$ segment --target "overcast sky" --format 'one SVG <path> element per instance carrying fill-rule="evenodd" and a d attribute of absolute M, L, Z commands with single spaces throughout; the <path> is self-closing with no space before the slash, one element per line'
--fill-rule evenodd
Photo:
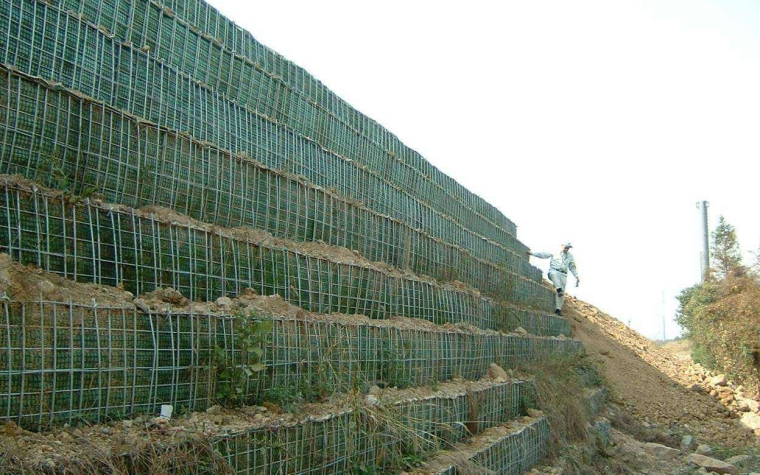
<path fill-rule="evenodd" d="M 518 238 L 535 251 L 556 251 L 562 241 L 571 240 L 583 284 L 572 292 L 651 338 L 662 338 L 664 312 L 668 338 L 677 335 L 675 295 L 699 280 L 700 222 L 696 202 L 709 200 L 711 229 L 721 213 L 736 228 L 747 260 L 760 246 L 760 213 L 757 196 L 760 149 L 760 2 L 753 0 L 700 0 L 482 1 L 456 2 L 387 0 L 383 2 L 280 0 L 274 2 L 211 0 L 211 4 L 253 34 L 258 40 L 307 70 L 357 109 L 380 123 L 437 167 L 492 204 L 518 225 Z M 533 263 L 545 270 L 547 262 L 533 259 Z"/>

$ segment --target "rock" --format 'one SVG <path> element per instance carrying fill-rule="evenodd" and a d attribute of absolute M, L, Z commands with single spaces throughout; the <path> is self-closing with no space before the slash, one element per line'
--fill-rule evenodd
<path fill-rule="evenodd" d="M 712 453 L 713 451 L 712 447 L 708 445 L 704 444 L 700 444 L 697 448 L 695 452 L 696 454 L 701 455 L 708 455 Z"/>
<path fill-rule="evenodd" d="M 144 299 L 138 298 L 134 299 L 133 303 L 137 308 L 138 309 L 144 313 L 150 313 L 150 308 L 146 301 Z"/>
<path fill-rule="evenodd" d="M 513 332 L 520 335 L 528 335 L 528 333 L 525 329 L 520 326 L 521 327 L 517 327 Z"/>
<path fill-rule="evenodd" d="M 644 446 L 644 450 L 648 453 L 658 458 L 658 459 L 673 460 L 681 452 L 678 450 L 661 444 L 653 443 L 645 443 Z"/>
<path fill-rule="evenodd" d="M 725 460 L 726 463 L 729 463 L 733 465 L 740 465 L 745 463 L 751 461 L 753 457 L 749 455 L 736 455 L 738 456 L 731 457 Z"/>
<path fill-rule="evenodd" d="M 223 296 L 224 297 L 220 297 L 216 300 L 216 304 L 221 307 L 228 307 L 232 306 L 233 302 L 232 301 L 229 297 Z"/>
<path fill-rule="evenodd" d="M 714 386 L 720 387 L 724 386 L 728 383 L 727 378 L 725 374 L 721 374 L 712 378 L 709 383 Z"/>
<path fill-rule="evenodd" d="M 162 289 L 158 289 L 156 292 L 158 297 L 165 302 L 175 305 L 186 305 L 188 301 L 180 292 L 170 287 Z"/>
<path fill-rule="evenodd" d="M 682 450 L 687 451 L 691 451 L 694 445 L 694 437 L 690 435 L 687 435 L 682 438 L 681 442 L 681 446 Z"/>
<path fill-rule="evenodd" d="M 741 423 L 745 426 L 753 430 L 760 429 L 760 415 L 754 412 L 745 412 L 741 417 Z"/>
<path fill-rule="evenodd" d="M 214 405 L 206 409 L 206 413 L 212 415 L 219 414 L 222 412 L 222 408 L 218 405 Z"/>
<path fill-rule="evenodd" d="M 149 425 L 150 427 L 154 427 L 158 428 L 162 430 L 167 428 L 169 425 L 169 421 L 165 418 L 158 416 L 160 417 L 155 417 L 151 419 L 150 418 Z"/>
<path fill-rule="evenodd" d="M 492 380 L 497 380 L 507 381 L 508 377 L 507 373 L 500 366 L 495 363 L 491 363 L 488 370 L 488 378 Z"/>
<path fill-rule="evenodd" d="M 134 424 L 132 420 L 126 420 L 122 421 L 123 428 L 129 428 L 133 427 L 133 423 Z"/>
<path fill-rule="evenodd" d="M 687 458 L 687 462 L 700 467 L 704 468 L 708 471 L 715 472 L 719 474 L 732 474 L 736 473 L 736 469 L 733 465 L 704 455 L 696 454 L 690 454 Z"/>
<path fill-rule="evenodd" d="M 736 404 L 736 410 L 740 412 L 750 412 L 750 408 L 746 401 L 742 400 L 738 400 Z"/>
<path fill-rule="evenodd" d="M 526 410 L 529 417 L 536 418 L 541 417 L 545 414 L 541 411 L 536 409 L 530 408 Z"/>
<path fill-rule="evenodd" d="M 379 404 L 379 399 L 375 396 L 371 394 L 369 394 L 365 397 L 365 401 L 368 405 L 373 406 L 375 406 Z"/>
<path fill-rule="evenodd" d="M 47 280 L 42 280 L 37 283 L 37 289 L 44 297 L 48 297 L 54 293 L 56 289 L 55 285 Z"/>

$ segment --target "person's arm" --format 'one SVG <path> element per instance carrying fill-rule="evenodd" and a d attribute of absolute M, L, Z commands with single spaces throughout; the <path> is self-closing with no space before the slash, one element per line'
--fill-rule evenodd
<path fill-rule="evenodd" d="M 552 258 L 552 254 L 551 253 L 543 252 L 534 252 L 536 253 L 529 252 L 529 255 L 542 259 Z"/>
<path fill-rule="evenodd" d="M 576 279 L 576 287 L 580 282 L 575 262 L 573 257 L 570 254 L 570 258 L 567 263 L 568 268 Z"/>

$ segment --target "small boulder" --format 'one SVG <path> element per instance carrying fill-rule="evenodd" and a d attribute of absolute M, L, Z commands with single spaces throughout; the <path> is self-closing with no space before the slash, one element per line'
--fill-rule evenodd
<path fill-rule="evenodd" d="M 526 410 L 529 417 L 536 418 L 543 417 L 544 413 L 541 411 L 536 409 L 530 408 Z"/>
<path fill-rule="evenodd" d="M 712 447 L 708 445 L 704 444 L 700 444 L 697 448 L 695 452 L 700 455 L 708 455 L 712 453 L 713 451 Z"/>
<path fill-rule="evenodd" d="M 660 444 L 653 443 L 646 443 L 644 446 L 644 450 L 648 453 L 654 456 L 659 459 L 669 460 L 673 460 L 679 455 L 680 451 L 676 449 Z"/>
<path fill-rule="evenodd" d="M 216 300 L 216 304 L 220 307 L 228 307 L 232 306 L 233 302 L 232 301 L 229 297 L 223 296 L 224 297 L 220 297 Z"/>
<path fill-rule="evenodd" d="M 514 330 L 514 333 L 525 336 L 526 335 L 528 335 L 528 333 L 525 329 L 520 326 Z"/>
<path fill-rule="evenodd" d="M 55 292 L 56 288 L 54 284 L 47 280 L 42 280 L 37 283 L 37 288 L 40 293 L 45 297 L 49 297 Z"/>
<path fill-rule="evenodd" d="M 683 435 L 681 442 L 681 446 L 682 450 L 686 451 L 690 451 L 693 449 L 694 445 L 694 437 L 690 435 L 685 435 L 684 437 Z"/>
<path fill-rule="evenodd" d="M 715 472 L 719 474 L 732 474 L 736 473 L 736 468 L 731 464 L 704 455 L 696 454 L 691 454 L 687 456 L 687 461 L 692 464 L 703 468 L 708 471 Z"/>
<path fill-rule="evenodd" d="M 495 363 L 491 363 L 488 370 L 488 378 L 495 381 L 508 381 L 508 376 L 505 370 Z"/>
<path fill-rule="evenodd" d="M 727 378 L 725 374 L 721 374 L 716 376 L 711 379 L 710 384 L 713 386 L 719 387 L 726 386 L 728 382 Z"/>
<path fill-rule="evenodd" d="M 753 430 L 760 429 L 760 414 L 753 412 L 745 412 L 741 417 L 741 423 L 745 426 Z"/>

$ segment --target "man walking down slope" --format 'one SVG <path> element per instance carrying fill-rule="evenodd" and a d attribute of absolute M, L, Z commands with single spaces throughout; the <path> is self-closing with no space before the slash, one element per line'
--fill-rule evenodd
<path fill-rule="evenodd" d="M 543 259 L 551 259 L 548 273 L 548 277 L 556 289 L 555 304 L 555 314 L 562 316 L 561 310 L 564 304 L 568 270 L 573 274 L 576 280 L 576 288 L 580 282 L 577 271 L 574 258 L 568 250 L 572 247 L 572 243 L 566 243 L 561 245 L 561 251 L 558 257 L 546 252 L 539 252 L 533 253 L 529 250 L 527 255 Z"/>

